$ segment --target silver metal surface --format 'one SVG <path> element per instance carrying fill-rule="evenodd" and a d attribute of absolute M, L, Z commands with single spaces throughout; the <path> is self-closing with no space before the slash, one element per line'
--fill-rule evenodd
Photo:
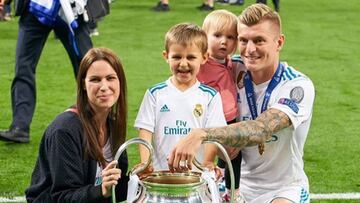
<path fill-rule="evenodd" d="M 146 163 L 146 164 L 139 168 L 132 171 L 132 174 L 136 174 L 143 171 L 144 170 L 150 165 L 152 159 L 153 153 L 153 147 L 146 141 L 140 138 L 134 138 L 127 141 L 123 144 L 120 146 L 115 155 L 115 156 L 114 160 L 118 160 L 127 147 L 132 144 L 143 144 L 149 151 L 149 157 Z M 112 202 L 115 203 L 116 203 L 115 186 L 112 186 Z"/>
<path fill-rule="evenodd" d="M 207 190 L 205 182 L 201 177 L 201 173 L 196 172 L 174 173 L 167 171 L 159 171 L 151 174 L 142 180 L 142 182 L 144 189 L 137 202 L 155 203 L 156 202 L 166 203 L 171 202 L 198 203 L 207 202 L 211 202 L 210 195 L 205 194 Z"/>
<path fill-rule="evenodd" d="M 141 180 L 141 185 L 139 197 L 135 202 L 158 203 L 170 203 L 174 202 L 193 203 L 211 202 L 211 194 L 206 186 L 205 181 L 201 178 L 201 174 L 196 172 L 177 173 L 173 173 L 169 171 L 159 171 L 150 174 L 145 178 Z M 146 164 L 131 172 L 133 175 L 143 171 L 150 165 L 153 154 L 153 147 L 146 141 L 139 138 L 134 138 L 129 140 L 120 146 L 115 156 L 115 160 L 118 160 L 120 156 L 130 144 L 136 144 L 136 143 L 145 145 L 149 149 L 150 155 Z M 231 186 L 231 197 L 230 202 L 234 202 L 234 174 L 231 161 L 224 147 L 216 141 L 204 141 L 203 144 L 208 143 L 215 144 L 223 154 L 227 162 L 230 174 Z M 198 161 L 194 158 L 193 164 L 202 171 L 204 171 L 204 169 Z M 116 203 L 115 188 L 113 185 L 112 190 L 112 202 Z"/>
<path fill-rule="evenodd" d="M 224 156 L 226 160 L 225 160 L 228 166 L 229 171 L 230 175 L 231 187 L 231 195 L 230 202 L 232 203 L 234 202 L 235 188 L 235 181 L 233 169 L 230 157 L 228 155 L 225 148 L 219 143 L 215 141 L 204 141 L 203 144 L 209 143 L 211 144 L 215 144 L 220 150 Z M 195 158 L 194 157 L 193 163 L 199 170 L 204 171 L 204 167 L 202 167 L 200 162 Z"/>

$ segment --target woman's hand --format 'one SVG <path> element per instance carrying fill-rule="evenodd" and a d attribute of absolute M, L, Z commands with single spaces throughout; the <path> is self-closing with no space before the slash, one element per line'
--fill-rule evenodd
<path fill-rule="evenodd" d="M 104 197 L 108 197 L 111 196 L 111 187 L 117 185 L 118 183 L 118 179 L 120 179 L 121 175 L 121 171 L 118 167 L 117 169 L 116 166 L 118 162 L 115 160 L 111 162 L 106 166 L 106 168 L 101 172 L 102 180 L 102 194 Z"/>

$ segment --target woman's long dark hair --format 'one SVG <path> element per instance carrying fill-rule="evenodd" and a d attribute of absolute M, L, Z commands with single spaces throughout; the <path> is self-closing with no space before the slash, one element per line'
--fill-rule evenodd
<path fill-rule="evenodd" d="M 110 64 L 116 73 L 119 80 L 120 88 L 120 92 L 118 100 L 112 107 L 108 117 L 110 137 L 109 136 L 111 147 L 113 157 L 120 145 L 123 144 L 126 138 L 127 120 L 127 85 L 124 70 L 121 62 L 114 52 L 106 48 L 91 48 L 81 61 L 77 78 L 77 106 L 78 112 L 84 131 L 84 146 L 85 158 L 91 157 L 103 164 L 105 164 L 105 160 L 99 138 L 100 131 L 99 126 L 100 126 L 94 118 L 95 114 L 89 103 L 87 93 L 85 87 L 85 78 L 90 67 L 95 61 L 103 60 Z"/>

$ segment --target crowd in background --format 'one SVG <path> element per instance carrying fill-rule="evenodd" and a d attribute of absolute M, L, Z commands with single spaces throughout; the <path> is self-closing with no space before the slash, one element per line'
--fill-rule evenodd
<path fill-rule="evenodd" d="M 11 16 L 11 0 L 10 1 L 6 1 L 5 3 L 5 0 L 2 4 L 2 6 L 0 6 L 3 9 L 0 9 L 0 21 L 10 21 L 12 19 Z"/>
<path fill-rule="evenodd" d="M 199 7 L 195 7 L 199 10 L 204 11 L 211 11 L 215 9 L 215 3 L 224 4 L 230 5 L 241 6 L 245 3 L 244 0 L 204 0 Z M 0 13 L 0 21 L 10 21 L 12 18 L 11 6 L 12 0 L 7 1 L 3 0 L 4 2 L 3 8 L 1 12 Z M 155 6 L 151 8 L 154 11 L 159 12 L 163 12 L 170 11 L 169 0 L 160 0 Z M 98 36 L 99 32 L 97 26 L 97 22 L 91 22 L 89 23 L 90 31 L 90 35 L 93 36 Z M 274 10 L 278 12 L 280 11 L 280 4 L 279 0 L 272 0 L 274 6 Z M 267 0 L 256 0 L 256 3 L 260 3 L 267 4 Z M 111 0 L 105 0 L 109 3 L 111 3 Z M 101 19 L 97 20 L 100 21 Z"/>
<path fill-rule="evenodd" d="M 244 0 L 203 0 L 202 4 L 200 6 L 196 7 L 198 10 L 205 11 L 211 11 L 215 9 L 214 3 L 216 2 L 220 4 L 226 4 L 230 5 L 241 6 L 245 3 Z M 151 9 L 158 12 L 165 12 L 170 11 L 169 0 L 161 0 Z M 275 11 L 279 12 L 279 0 L 273 0 L 274 7 Z M 267 4 L 267 0 L 256 0 L 256 3 L 260 3 Z"/>

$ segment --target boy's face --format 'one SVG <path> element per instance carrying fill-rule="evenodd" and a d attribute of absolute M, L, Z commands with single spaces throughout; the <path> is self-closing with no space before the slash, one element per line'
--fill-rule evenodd
<path fill-rule="evenodd" d="M 164 57 L 169 64 L 173 75 L 172 81 L 176 87 L 185 89 L 192 86 L 196 81 L 196 77 L 199 71 L 201 65 L 204 64 L 208 57 L 206 53 L 204 55 L 201 51 L 199 47 L 194 44 L 189 45 L 185 46 L 180 44 L 171 44 L 168 52 L 164 51 L 163 54 Z"/>
<path fill-rule="evenodd" d="M 228 55 L 232 54 L 235 49 L 236 49 L 237 43 L 237 34 L 236 27 L 235 27 L 231 29 L 226 29 L 222 30 L 222 31 L 218 30 L 212 26 L 209 30 L 207 34 L 208 38 L 208 44 L 209 48 L 208 49 L 210 56 L 211 57 L 216 59 L 221 60 L 225 59 Z"/>

